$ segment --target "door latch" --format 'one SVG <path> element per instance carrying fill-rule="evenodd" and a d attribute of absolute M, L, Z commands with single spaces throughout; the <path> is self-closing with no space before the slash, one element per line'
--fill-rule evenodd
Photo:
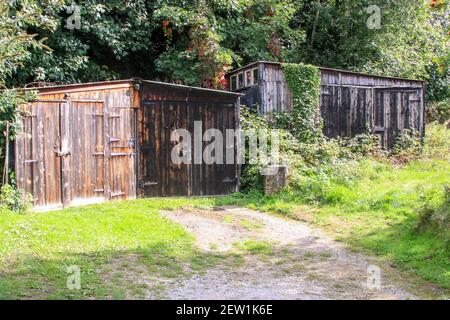
<path fill-rule="evenodd" d="M 70 151 L 68 150 L 62 150 L 60 151 L 55 151 L 57 157 L 62 157 L 70 155 Z"/>

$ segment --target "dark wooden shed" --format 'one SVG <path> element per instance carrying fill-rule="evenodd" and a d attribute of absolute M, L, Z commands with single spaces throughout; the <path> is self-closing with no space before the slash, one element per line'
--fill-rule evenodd
<path fill-rule="evenodd" d="M 238 190 L 239 168 L 237 161 L 230 165 L 208 164 L 174 164 L 171 160 L 172 147 L 177 143 L 170 140 L 172 130 L 183 128 L 191 132 L 195 121 L 202 121 L 203 132 L 210 128 L 222 130 L 239 128 L 239 94 L 223 91 L 206 89 L 135 79 L 37 88 L 39 95 L 36 101 L 23 106 L 26 115 L 23 120 L 24 132 L 16 139 L 14 164 L 18 187 L 32 195 L 35 207 L 50 208 L 66 207 L 72 205 L 100 202 L 115 199 L 131 199 L 141 196 L 185 196 L 226 194 Z M 237 160 L 238 151 L 236 142 L 234 151 Z"/>
<path fill-rule="evenodd" d="M 329 137 L 352 137 L 358 134 L 369 132 L 380 135 L 380 143 L 383 148 L 392 148 L 399 134 L 405 129 L 412 129 L 424 134 L 425 126 L 425 81 L 376 76 L 335 69 L 320 67 L 321 87 L 320 110 L 324 123 L 324 133 Z M 257 108 L 260 114 L 269 114 L 273 112 L 288 112 L 292 110 L 292 96 L 287 83 L 280 63 L 259 61 L 235 70 L 228 74 L 230 91 L 244 94 L 240 102 L 252 108 Z"/>

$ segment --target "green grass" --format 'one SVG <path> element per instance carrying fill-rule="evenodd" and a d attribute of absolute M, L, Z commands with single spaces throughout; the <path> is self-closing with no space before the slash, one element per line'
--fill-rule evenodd
<path fill-rule="evenodd" d="M 330 180 L 321 190 L 320 195 L 321 201 L 311 202 L 308 194 L 300 194 L 294 190 L 288 190 L 267 198 L 257 191 L 246 194 L 236 194 L 224 199 L 217 199 L 224 204 L 234 204 L 269 212 L 276 212 L 296 219 L 305 220 L 326 230 L 338 239 L 351 245 L 354 249 L 361 250 L 383 257 L 391 261 L 399 267 L 416 273 L 425 279 L 435 283 L 446 289 L 450 289 L 450 269 L 449 230 L 438 232 L 430 228 L 420 231 L 420 209 L 424 204 L 425 199 L 432 199 L 436 204 L 444 202 L 444 186 L 450 183 L 450 163 L 444 160 L 434 159 L 422 159 L 410 163 L 402 167 L 394 166 L 390 163 L 372 160 L 366 160 L 353 163 L 350 171 L 354 176 L 350 181 L 344 182 L 340 179 Z"/>
<path fill-rule="evenodd" d="M 0 299 L 34 298 L 49 299 L 63 299 L 125 297 L 127 278 L 127 270 L 134 262 L 127 262 L 130 257 L 136 256 L 140 264 L 145 267 L 145 273 L 157 276 L 175 277 L 184 273 L 183 265 L 187 264 L 197 271 L 209 264 L 221 261 L 218 257 L 204 255 L 194 250 L 192 246 L 194 239 L 180 226 L 160 216 L 157 210 L 164 209 L 169 210 L 189 206 L 210 206 L 213 199 L 150 199 L 125 202 L 112 202 L 99 205 L 42 213 L 33 213 L 21 215 L 4 211 L 0 212 Z M 78 265 L 81 270 L 81 290 L 69 290 L 66 284 L 68 275 L 67 266 Z M 107 273 L 115 274 L 108 279 L 104 280 Z M 121 265 L 116 265 L 116 261 L 123 261 Z M 134 286 L 135 293 L 140 290 Z"/>
<path fill-rule="evenodd" d="M 273 252 L 273 248 L 271 243 L 267 241 L 246 240 L 246 241 L 239 242 L 234 245 L 239 249 L 252 254 L 259 255 L 271 255 Z"/>
<path fill-rule="evenodd" d="M 426 145 L 426 156 L 401 167 L 385 161 L 367 160 L 348 162 L 335 168 L 334 173 L 325 178 L 320 174 L 304 177 L 302 189 L 291 188 L 268 198 L 257 191 L 217 198 L 175 199 L 149 199 L 124 202 L 112 202 L 99 205 L 42 213 L 18 214 L 0 210 L 0 299 L 33 298 L 52 299 L 105 298 L 126 298 L 128 292 L 142 297 L 149 288 L 161 295 L 163 288 L 158 282 L 151 289 L 142 284 L 133 285 L 138 279 L 129 279 L 131 273 L 138 276 L 140 272 L 156 277 L 177 278 L 192 270 L 201 272 L 211 265 L 230 263 L 232 267 L 243 262 L 240 254 L 226 255 L 200 253 L 193 248 L 193 238 L 181 226 L 162 217 L 158 210 L 174 210 L 182 207 L 209 208 L 220 205 L 237 205 L 268 212 L 276 212 L 292 218 L 304 220 L 321 227 L 339 240 L 346 242 L 356 251 L 365 251 L 387 259 L 396 265 L 450 290 L 450 228 L 438 229 L 424 225 L 420 215 L 425 205 L 440 209 L 439 214 L 448 217 L 443 187 L 450 183 L 450 162 L 448 158 L 448 147 L 442 147 L 449 139 L 440 128 L 439 138 Z M 235 245 L 245 253 L 271 255 L 273 251 L 271 243 L 248 241 Z M 69 290 L 66 283 L 68 276 L 67 267 L 75 265 L 81 267 L 81 290 Z M 252 230 L 259 227 L 256 222 L 241 220 L 239 225 Z M 224 216 L 224 223 L 235 223 L 233 216 Z M 143 270 L 128 272 L 135 265 L 141 266 Z M 305 253 L 305 259 L 313 258 Z M 329 258 L 326 254 L 319 258 Z"/>

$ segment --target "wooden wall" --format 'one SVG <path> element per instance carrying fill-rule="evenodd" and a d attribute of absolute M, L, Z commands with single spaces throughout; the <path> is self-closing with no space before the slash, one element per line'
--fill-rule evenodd
<path fill-rule="evenodd" d="M 136 111 L 132 107 L 132 87 L 97 90 L 85 86 L 81 91 L 67 89 L 60 91 L 56 89 L 49 93 L 47 89 L 41 92 L 37 101 L 24 106 L 27 115 L 24 119 L 24 133 L 16 139 L 16 154 L 15 165 L 18 187 L 33 195 L 35 207 L 51 208 L 64 207 L 74 204 L 98 202 L 113 199 L 127 199 L 136 197 L 135 153 L 134 148 L 136 139 L 134 122 L 136 117 Z"/>
<path fill-rule="evenodd" d="M 238 191 L 239 174 L 237 138 L 231 148 L 234 164 L 206 164 L 176 165 L 171 160 L 172 148 L 176 143 L 169 140 L 173 129 L 184 128 L 193 132 L 194 121 L 202 121 L 202 133 L 211 128 L 222 130 L 239 128 L 239 95 L 216 91 L 145 81 L 123 81 L 40 88 L 38 100 L 23 106 L 26 115 L 23 120 L 24 132 L 15 140 L 15 168 L 18 187 L 33 196 L 35 207 L 43 210 L 117 199 L 131 199 L 137 196 L 171 196 L 216 195 Z M 224 157 L 229 146 L 224 145 Z M 203 142 L 202 149 L 209 143 Z"/>
<path fill-rule="evenodd" d="M 192 196 L 225 194 L 238 191 L 239 169 L 237 162 L 238 151 L 236 142 L 233 147 L 234 164 L 195 164 L 191 153 L 192 164 L 174 164 L 171 159 L 172 148 L 178 143 L 170 141 L 171 133 L 176 129 L 187 129 L 191 134 L 193 151 L 194 149 L 194 122 L 199 120 L 202 124 L 202 135 L 208 129 L 217 129 L 224 133 L 226 129 L 239 129 L 239 108 L 238 97 L 213 92 L 190 90 L 185 88 L 161 86 L 153 83 L 143 83 L 140 90 L 141 106 L 139 113 L 139 123 L 140 151 L 139 182 L 141 194 L 145 196 Z M 208 143 L 202 141 L 202 151 Z M 226 154 L 226 147 L 224 143 L 224 163 Z"/>
<path fill-rule="evenodd" d="M 263 74 L 262 78 L 263 82 L 261 90 L 262 90 L 262 98 L 264 102 L 261 105 L 261 114 L 268 114 L 274 112 L 290 112 L 292 109 L 292 95 L 289 89 L 287 81 L 285 79 L 284 73 L 279 65 L 265 64 L 263 70 Z"/>
<path fill-rule="evenodd" d="M 324 133 L 329 137 L 351 137 L 366 132 L 371 132 L 380 135 L 380 145 L 385 148 L 392 148 L 399 134 L 405 129 L 415 129 L 423 135 L 425 130 L 425 82 L 416 80 L 374 76 L 327 68 L 319 68 L 321 75 L 320 111 L 324 122 Z M 248 106 L 258 105 L 260 114 L 268 115 L 275 111 L 288 112 L 292 110 L 292 96 L 279 63 L 265 62 L 259 62 L 237 70 L 241 73 L 258 65 L 260 70 L 260 81 L 258 86 L 236 91 L 246 94 L 241 100 Z M 252 105 L 248 105 L 248 101 L 252 101 Z M 233 75 L 236 71 L 229 75 Z"/>
<path fill-rule="evenodd" d="M 380 145 L 384 148 L 388 149 L 393 147 L 398 136 L 406 129 L 412 129 L 424 134 L 425 128 L 425 83 L 421 81 L 367 75 L 325 68 L 321 68 L 321 95 L 320 102 L 321 114 L 324 121 L 324 133 L 330 137 L 351 137 L 366 132 L 370 132 L 380 136 Z"/>

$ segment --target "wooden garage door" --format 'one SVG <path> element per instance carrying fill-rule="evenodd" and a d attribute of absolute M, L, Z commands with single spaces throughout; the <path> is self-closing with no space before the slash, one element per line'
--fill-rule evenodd
<path fill-rule="evenodd" d="M 372 88 L 366 87 L 331 85 L 321 85 L 320 109 L 324 124 L 323 132 L 328 137 L 334 138 L 339 137 L 353 137 L 356 135 L 361 134 L 367 131 L 367 126 L 370 120 L 370 111 L 372 107 Z"/>
<path fill-rule="evenodd" d="M 422 106 L 422 97 L 420 89 L 392 88 L 375 88 L 374 94 L 375 98 L 373 112 L 373 118 L 374 124 L 373 133 L 380 135 L 380 141 L 381 147 L 388 149 L 393 147 L 399 135 L 406 129 L 412 129 L 421 132 L 424 120 Z"/>
<path fill-rule="evenodd" d="M 190 196 L 226 194 L 238 190 L 238 181 L 237 146 L 236 141 L 230 145 L 223 143 L 223 156 L 222 163 L 205 164 L 203 160 L 201 164 L 194 164 L 194 152 L 191 152 L 191 164 L 174 164 L 171 158 L 172 149 L 178 142 L 171 141 L 171 134 L 176 129 L 187 129 L 191 135 L 191 149 L 194 151 L 194 122 L 201 123 L 201 136 L 209 129 L 217 129 L 222 132 L 225 138 L 227 129 L 233 129 L 237 127 L 236 104 L 230 103 L 171 101 L 158 101 L 142 100 L 141 105 L 140 128 L 141 135 L 140 156 L 140 183 L 141 193 L 145 196 Z M 234 163 L 226 164 L 227 149 L 231 149 L 234 159 Z M 203 141 L 200 146 L 202 152 L 209 143 Z"/>
<path fill-rule="evenodd" d="M 180 196 L 189 194 L 188 189 L 189 166 L 184 164 L 174 164 L 171 160 L 171 152 L 173 148 L 177 143 L 171 141 L 171 134 L 176 129 L 188 129 L 187 122 L 187 102 L 183 101 L 143 101 L 141 105 L 141 132 L 140 173 L 141 179 L 140 183 L 144 196 Z"/>
<path fill-rule="evenodd" d="M 58 207 L 62 204 L 62 179 L 61 157 L 58 153 L 61 149 L 61 111 L 67 106 L 67 101 L 57 100 L 35 102 L 22 107 L 25 114 L 23 121 L 23 133 L 16 138 L 16 145 L 15 149 L 16 155 L 16 179 L 18 188 L 32 195 L 34 206 Z"/>
<path fill-rule="evenodd" d="M 136 137 L 136 111 L 130 108 L 110 106 L 106 100 L 68 100 L 39 100 L 25 107 L 27 115 L 24 119 L 24 132 L 16 139 L 16 170 L 18 187 L 32 195 L 35 207 L 55 207 L 97 202 L 112 199 L 134 198 L 136 194 L 136 159 L 135 155 Z"/>

